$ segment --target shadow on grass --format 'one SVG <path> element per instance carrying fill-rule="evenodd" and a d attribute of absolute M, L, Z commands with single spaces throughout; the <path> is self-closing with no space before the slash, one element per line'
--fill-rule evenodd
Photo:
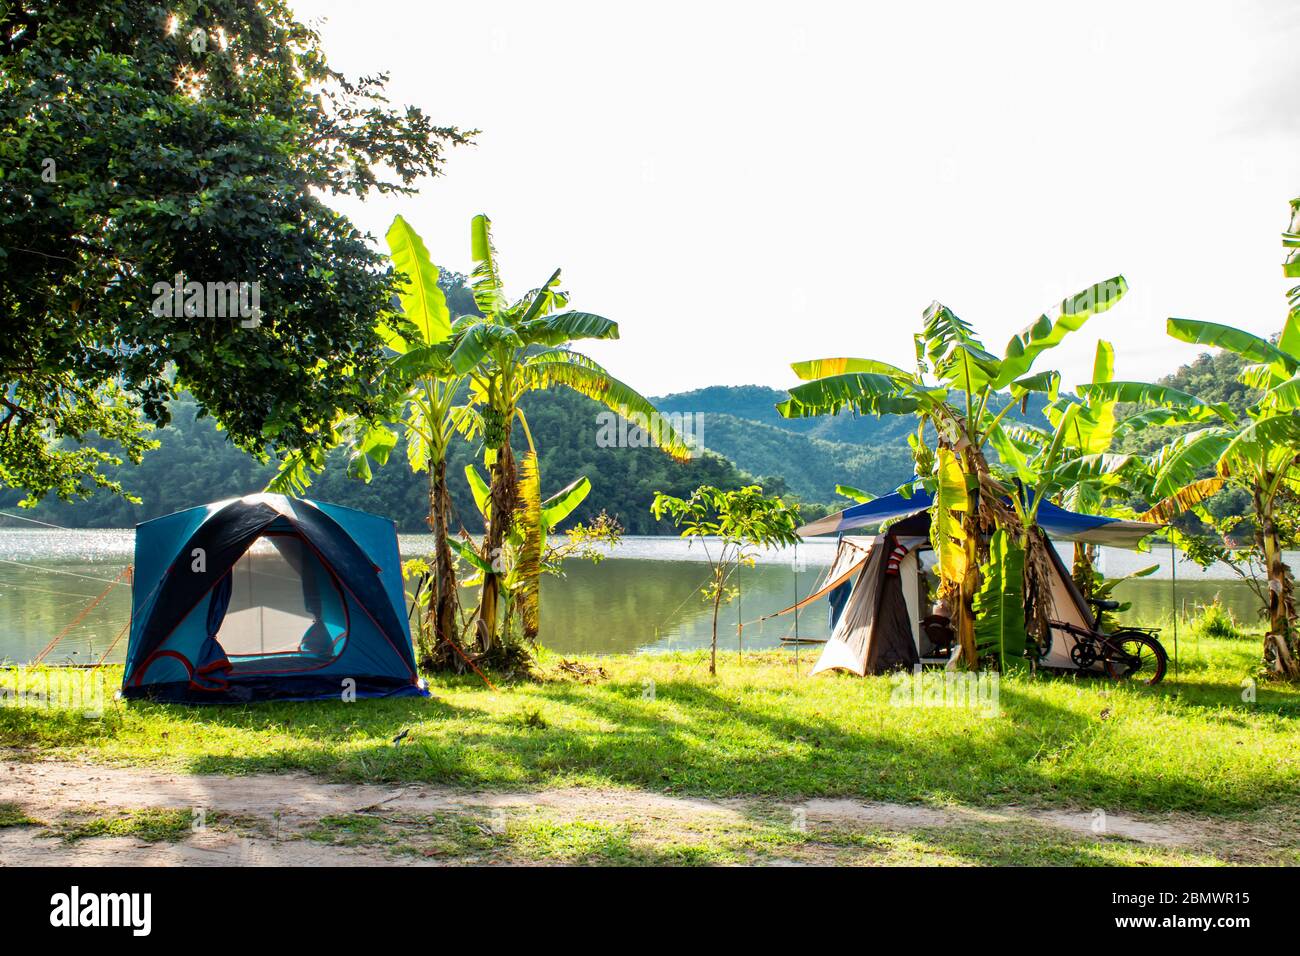
<path fill-rule="evenodd" d="M 694 673 L 659 680 L 648 700 L 645 685 L 625 676 L 595 685 L 558 683 L 522 684 L 494 695 L 469 680 L 436 683 L 433 698 L 206 707 L 136 703 L 91 722 L 0 708 L 0 742 L 71 747 L 100 746 L 109 758 L 168 760 L 191 772 L 233 774 L 301 770 L 357 782 L 418 782 L 495 789 L 566 785 L 626 786 L 686 795 L 722 796 L 831 797 L 902 802 L 1100 806 L 1111 812 L 1252 809 L 1294 796 L 1298 771 L 1270 758 L 1253 762 L 1232 749 L 1268 721 L 1300 714 L 1300 699 L 1260 688 L 1258 709 L 1245 710 L 1233 685 L 1188 683 L 1124 688 L 1103 681 L 1045 678 L 1001 683 L 1001 717 L 988 719 L 946 708 L 891 707 L 888 678 L 818 677 L 819 684 L 764 683 L 758 670 L 752 681 L 741 669 L 726 686 Z M 1110 710 L 1136 714 L 1125 723 L 1107 722 Z"/>

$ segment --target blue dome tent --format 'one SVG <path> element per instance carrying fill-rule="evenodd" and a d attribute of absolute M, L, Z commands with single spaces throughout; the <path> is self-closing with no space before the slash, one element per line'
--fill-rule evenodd
<path fill-rule="evenodd" d="M 415 668 L 394 522 L 371 514 L 334 505 L 271 494 L 259 494 L 184 510 L 137 525 L 131 626 L 122 688 L 124 697 L 189 702 L 337 699 L 352 691 L 357 698 L 425 694 Z"/>

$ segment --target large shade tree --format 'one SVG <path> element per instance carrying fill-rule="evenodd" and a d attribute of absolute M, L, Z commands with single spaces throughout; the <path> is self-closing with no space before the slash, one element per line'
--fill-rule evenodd
<path fill-rule="evenodd" d="M 910 440 L 918 479 L 933 491 L 932 537 L 941 576 L 940 594 L 951 606 L 964 662 L 975 668 L 983 657 L 995 657 L 1002 667 L 1025 655 L 1025 628 L 1003 618 L 993 609 L 1014 607 L 1020 602 L 1010 598 L 1026 587 L 1039 616 L 1034 636 L 1040 639 L 1048 598 L 1047 542 L 1034 525 L 1036 504 L 1011 488 L 992 471 L 985 453 L 990 443 L 1006 444 L 1005 419 L 1012 409 L 1025 403 L 1033 392 L 1057 397 L 1059 373 L 1032 371 L 1038 357 L 1092 317 L 1111 308 L 1128 289 L 1122 276 L 1096 284 L 1068 299 L 1011 338 L 1000 356 L 987 350 L 970 325 L 937 301 L 924 312 L 922 332 L 916 336 L 916 370 L 908 371 L 875 359 L 839 357 L 795 363 L 792 370 L 806 383 L 790 390 L 790 398 L 777 408 L 787 418 L 851 412 L 916 415 L 919 427 Z M 986 542 L 996 529 L 1006 532 L 991 552 Z M 1059 457 L 1059 441 L 1043 465 L 1049 469 Z M 983 611 L 978 635 L 975 602 L 979 593 Z M 997 593 L 982 585 L 989 578 Z M 1024 572 L 1006 573 L 1008 565 Z"/>
<path fill-rule="evenodd" d="M 101 471 L 116 444 L 134 461 L 147 450 L 147 422 L 166 423 L 169 399 L 185 388 L 241 448 L 262 456 L 267 446 L 304 447 L 326 435 L 337 409 L 364 413 L 372 398 L 363 387 L 383 361 L 377 319 L 386 312 L 394 282 L 377 250 L 326 202 L 330 196 L 412 192 L 416 179 L 438 173 L 446 146 L 467 139 L 458 129 L 436 126 L 418 108 L 393 109 L 384 97 L 384 75 L 352 80 L 330 68 L 314 32 L 296 21 L 282 0 L 182 0 L 166 5 L 130 0 L 19 0 L 0 5 L 0 306 L 0 484 L 26 489 L 33 499 L 52 493 L 69 499 L 115 483 Z M 170 311 L 159 285 L 190 283 L 206 289 L 256 283 L 261 316 L 234 315 L 204 295 Z"/>

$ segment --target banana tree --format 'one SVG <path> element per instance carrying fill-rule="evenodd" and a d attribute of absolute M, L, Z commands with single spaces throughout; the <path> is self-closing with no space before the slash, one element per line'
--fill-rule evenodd
<path fill-rule="evenodd" d="M 909 438 L 919 478 L 935 493 L 931 532 L 940 572 L 940 595 L 952 608 L 966 666 L 978 667 L 980 653 L 974 604 L 989 553 L 985 540 L 996 527 L 1008 530 L 1007 550 L 1031 548 L 1041 553 L 1025 561 L 1027 589 L 1045 599 L 1041 535 L 1033 534 L 1032 515 L 1017 506 L 1008 486 L 991 472 L 984 450 L 1002 431 L 1003 420 L 1015 407 L 1024 407 L 1033 392 L 1057 397 L 1059 373 L 1032 371 L 1037 358 L 1091 318 L 1111 308 L 1127 292 L 1127 282 L 1119 275 L 1072 296 L 1012 337 L 1000 356 L 988 351 L 970 326 L 941 303 L 933 303 L 923 314 L 923 331 L 915 337 L 916 368 L 909 372 L 879 360 L 841 357 L 795 363 L 791 368 L 806 383 L 789 390 L 790 398 L 776 407 L 785 417 L 808 417 L 850 411 L 872 415 L 901 414 L 917 416 L 917 432 Z M 1005 640 L 997 640 L 999 662 L 1005 665 L 1012 655 Z M 993 560 L 1018 560 L 1009 550 Z"/>
<path fill-rule="evenodd" d="M 472 292 L 481 315 L 459 317 L 452 323 L 453 345 L 449 360 L 454 373 L 468 378 L 471 399 L 480 413 L 480 426 L 473 433 L 482 436 L 485 464 L 489 470 L 489 506 L 480 557 L 489 566 L 501 561 L 502 549 L 520 506 L 521 482 L 510 440 L 514 422 L 519 420 L 531 456 L 537 452 L 519 400 L 531 391 L 562 385 L 593 399 L 647 431 L 654 445 L 680 461 L 689 460 L 692 450 L 646 398 L 612 376 L 595 361 L 567 347 L 577 339 L 618 339 L 617 323 L 588 312 L 558 311 L 567 305 L 568 295 L 560 289 L 560 270 L 556 270 L 543 285 L 512 302 L 505 293 L 487 216 L 477 215 L 471 222 Z M 494 647 L 500 622 L 500 574 L 484 576 L 476 619 L 478 644 L 484 653 Z"/>
<path fill-rule="evenodd" d="M 1282 558 L 1282 543 L 1277 522 L 1278 499 L 1283 492 L 1300 492 L 1300 353 L 1300 308 L 1293 305 L 1276 344 L 1246 331 L 1220 324 L 1170 317 L 1166 326 L 1171 336 L 1182 341 L 1229 350 L 1251 362 L 1243 370 L 1239 380 L 1263 393 L 1243 420 L 1208 426 L 1182 436 L 1164 446 L 1155 457 L 1151 494 L 1158 502 L 1149 514 L 1164 518 L 1199 505 L 1202 496 L 1195 492 L 1213 482 L 1236 481 L 1251 492 L 1257 546 L 1262 556 L 1268 583 L 1268 606 L 1263 609 L 1269 621 L 1264 651 L 1266 665 L 1292 680 L 1300 679 L 1300 639 L 1297 635 L 1293 574 Z M 1214 479 L 1201 478 L 1207 469 L 1214 469 Z"/>
<path fill-rule="evenodd" d="M 453 546 L 478 572 L 478 580 L 466 583 L 480 585 L 489 576 L 496 575 L 507 598 L 507 618 L 514 612 L 519 612 L 525 636 L 533 640 L 540 631 L 540 579 L 543 572 L 559 573 L 560 567 L 558 549 L 548 548 L 548 538 L 558 527 L 587 497 L 592 488 L 585 475 L 544 500 L 541 495 L 540 472 L 536 454 L 530 451 L 524 455 L 520 468 L 519 504 L 497 561 L 489 564 L 467 544 L 453 539 Z M 473 464 L 466 466 L 465 473 L 475 504 L 486 522 L 491 520 L 491 488 Z"/>
<path fill-rule="evenodd" d="M 1115 507 L 1107 507 L 1108 499 L 1145 490 L 1149 469 L 1145 459 L 1111 450 L 1128 434 L 1148 427 L 1186 424 L 1231 417 L 1231 411 L 1220 405 L 1209 405 L 1188 394 L 1167 387 L 1114 380 L 1114 349 L 1110 342 L 1098 340 L 1091 382 L 1078 387 L 1075 394 L 1057 395 L 1044 410 L 1050 428 L 1024 423 L 1001 426 L 990 439 L 1003 464 L 1009 468 L 1017 486 L 1016 504 L 1026 521 L 1033 522 L 1039 501 L 1051 499 L 1074 512 L 1092 514 L 1114 513 Z M 1084 596 L 1091 597 L 1095 581 L 1095 546 L 1075 541 L 1072 576 Z M 1119 420 L 1117 410 L 1121 402 L 1138 407 L 1135 413 Z"/>
<path fill-rule="evenodd" d="M 465 378 L 452 367 L 452 327 L 446 298 L 438 282 L 439 272 L 417 232 L 400 215 L 395 218 L 386 235 L 394 270 L 403 281 L 399 291 L 400 313 L 389 317 L 379 329 L 392 355 L 372 388 L 382 396 L 381 411 L 373 420 L 348 415 L 337 420 L 332 444 L 348 448 L 348 475 L 370 482 L 374 465 L 384 465 L 401 437 L 405 440 L 408 463 L 414 472 L 428 472 L 428 524 L 433 535 L 434 558 L 433 577 L 429 591 L 430 612 L 422 618 L 430 630 L 419 635 L 421 666 L 430 670 L 446 658 L 444 651 L 459 638 L 458 595 L 454 563 L 448 541 L 450 502 L 446 476 L 447 452 L 458 430 L 471 431 L 477 418 L 464 402 Z M 268 490 L 301 494 L 325 464 L 323 453 L 295 452 L 286 456 Z"/>

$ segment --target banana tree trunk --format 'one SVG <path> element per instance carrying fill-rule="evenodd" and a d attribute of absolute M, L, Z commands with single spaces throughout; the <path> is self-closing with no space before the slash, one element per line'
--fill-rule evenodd
<path fill-rule="evenodd" d="M 981 583 L 981 561 L 982 525 L 980 514 L 979 478 L 987 471 L 987 463 L 974 447 L 966 446 L 961 455 L 964 473 L 975 478 L 974 487 L 967 487 L 967 509 L 963 514 L 961 522 L 964 534 L 965 570 L 957 585 L 957 598 L 955 610 L 955 627 L 964 664 L 972 670 L 979 668 L 979 658 L 976 643 L 973 603 Z"/>
<path fill-rule="evenodd" d="M 1094 546 L 1075 541 L 1074 546 L 1072 577 L 1074 582 L 1086 600 L 1092 598 L 1094 579 L 1094 561 L 1095 551 Z"/>
<path fill-rule="evenodd" d="M 1272 501 L 1264 499 L 1262 492 L 1257 488 L 1254 496 L 1259 525 L 1260 542 L 1264 556 L 1268 583 L 1268 605 L 1269 631 L 1265 639 L 1264 658 L 1267 666 L 1291 680 L 1300 679 L 1300 644 L 1293 626 L 1296 614 L 1293 593 L 1293 579 L 1289 568 L 1282 559 L 1282 551 Z"/>
<path fill-rule="evenodd" d="M 490 472 L 490 514 L 488 518 L 482 557 L 494 570 L 502 568 L 502 550 L 516 506 L 517 494 L 515 462 L 508 432 Z M 497 574 L 486 574 L 482 585 L 477 616 L 477 639 L 480 652 L 485 653 L 491 650 L 496 641 L 501 599 L 500 578 Z"/>
<path fill-rule="evenodd" d="M 433 671 L 447 656 L 445 652 L 457 638 L 458 595 L 454 563 L 448 541 L 450 500 L 446 479 L 446 459 L 442 458 L 431 464 L 429 485 L 429 512 L 428 523 L 434 538 L 434 580 L 429 590 L 430 609 L 424 620 L 420 638 L 420 667 Z"/>
<path fill-rule="evenodd" d="M 962 526 L 966 536 L 964 542 L 966 570 L 958 583 L 955 615 L 956 630 L 961 649 L 963 662 L 972 670 L 977 669 L 979 664 L 975 635 L 975 623 L 973 603 L 980 586 L 980 563 L 979 558 L 980 524 L 973 501 L 970 509 L 962 519 Z"/>
<path fill-rule="evenodd" d="M 1052 582 L 1054 575 L 1052 568 L 1053 562 L 1048 550 L 1054 547 L 1040 527 L 1033 526 L 1024 530 L 1025 563 L 1024 596 L 1027 634 L 1037 645 L 1040 650 L 1044 647 L 1049 636 L 1053 609 Z M 1089 563 L 1088 572 L 1090 581 L 1091 567 Z"/>

